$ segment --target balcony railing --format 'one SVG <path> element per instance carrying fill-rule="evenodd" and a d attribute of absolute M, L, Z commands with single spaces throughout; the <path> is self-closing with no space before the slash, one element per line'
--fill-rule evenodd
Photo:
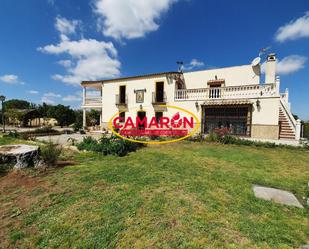
<path fill-rule="evenodd" d="M 209 99 L 231 99 L 248 98 L 269 97 L 278 95 L 277 94 L 276 84 L 266 84 L 262 85 L 254 85 L 232 86 L 226 87 L 210 88 L 188 89 L 175 90 L 175 101 L 182 101 L 187 100 L 196 101 L 201 100 L 201 101 Z"/>
<path fill-rule="evenodd" d="M 121 106 L 121 105 L 126 106 L 128 103 L 128 97 L 126 94 L 124 97 L 119 95 L 120 94 L 116 94 L 116 105 Z"/>
<path fill-rule="evenodd" d="M 167 102 L 167 100 L 166 93 L 164 92 L 161 94 L 156 93 L 158 92 L 153 92 L 152 95 L 152 104 L 163 104 Z"/>
<path fill-rule="evenodd" d="M 101 106 L 102 104 L 102 97 L 86 97 L 84 100 L 84 105 L 97 106 Z"/>

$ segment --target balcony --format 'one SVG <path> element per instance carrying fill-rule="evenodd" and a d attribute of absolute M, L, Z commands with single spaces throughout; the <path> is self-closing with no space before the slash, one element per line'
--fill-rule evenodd
<path fill-rule="evenodd" d="M 102 107 L 102 97 L 86 97 L 85 96 L 83 105 L 85 106 L 98 107 Z"/>
<path fill-rule="evenodd" d="M 116 102 L 115 102 L 117 106 L 127 106 L 128 104 L 128 97 L 127 95 L 123 96 L 122 96 L 118 94 L 116 94 Z"/>
<path fill-rule="evenodd" d="M 249 98 L 270 97 L 277 96 L 277 91 L 276 84 L 265 84 L 261 85 L 245 85 L 239 86 L 221 87 L 209 88 L 187 89 L 175 90 L 175 101 L 202 101 L 212 99 L 240 99 L 244 98 L 249 99 Z"/>
<path fill-rule="evenodd" d="M 166 94 L 164 91 L 163 93 L 153 92 L 152 95 L 152 104 L 163 104 L 167 103 L 167 99 Z"/>

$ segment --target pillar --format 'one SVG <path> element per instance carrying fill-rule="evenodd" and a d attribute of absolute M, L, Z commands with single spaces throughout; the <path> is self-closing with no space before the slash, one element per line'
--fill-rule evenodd
<path fill-rule="evenodd" d="M 276 85 L 276 91 L 279 97 L 280 93 L 280 77 L 278 76 L 276 76 L 276 83 L 275 81 Z"/>
<path fill-rule="evenodd" d="M 83 87 L 83 105 L 85 105 L 86 95 L 86 87 Z"/>
<path fill-rule="evenodd" d="M 301 134 L 301 121 L 299 118 L 296 122 L 296 126 L 295 137 L 296 140 L 300 140 Z"/>
<path fill-rule="evenodd" d="M 83 109 L 83 128 L 86 127 L 87 127 L 86 118 L 86 109 Z"/>

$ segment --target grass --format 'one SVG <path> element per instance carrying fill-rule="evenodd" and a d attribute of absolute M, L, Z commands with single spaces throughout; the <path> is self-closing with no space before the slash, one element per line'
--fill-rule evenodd
<path fill-rule="evenodd" d="M 0 179 L 0 217 L 5 217 L 0 225 L 0 245 L 6 248 L 166 248 L 296 248 L 309 242 L 309 210 L 290 207 L 256 199 L 251 188 L 252 184 L 259 184 L 280 188 L 291 191 L 304 203 L 303 198 L 306 194 L 309 177 L 309 152 L 277 148 L 273 149 L 231 145 L 222 145 L 185 142 L 171 145 L 151 146 L 140 150 L 125 157 L 103 156 L 93 153 L 66 154 L 75 160 L 76 165 L 41 173 L 32 170 L 21 173 L 12 173 Z"/>

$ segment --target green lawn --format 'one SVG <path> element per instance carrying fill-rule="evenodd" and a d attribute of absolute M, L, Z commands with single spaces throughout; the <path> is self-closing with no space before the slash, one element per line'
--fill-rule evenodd
<path fill-rule="evenodd" d="M 125 157 L 103 156 L 91 153 L 71 154 L 65 155 L 75 161 L 76 165 L 39 173 L 31 170 L 21 174 L 12 173 L 0 179 L 0 216 L 2 220 L 0 227 L 0 247 L 10 248 L 163 248 L 296 248 L 309 242 L 309 208 L 299 209 L 256 199 L 251 188 L 252 184 L 260 184 L 292 191 L 304 205 L 303 197 L 308 194 L 307 185 L 309 178 L 309 152 L 304 151 L 278 148 L 273 149 L 239 146 L 184 142 L 182 143 L 147 147 Z"/>

